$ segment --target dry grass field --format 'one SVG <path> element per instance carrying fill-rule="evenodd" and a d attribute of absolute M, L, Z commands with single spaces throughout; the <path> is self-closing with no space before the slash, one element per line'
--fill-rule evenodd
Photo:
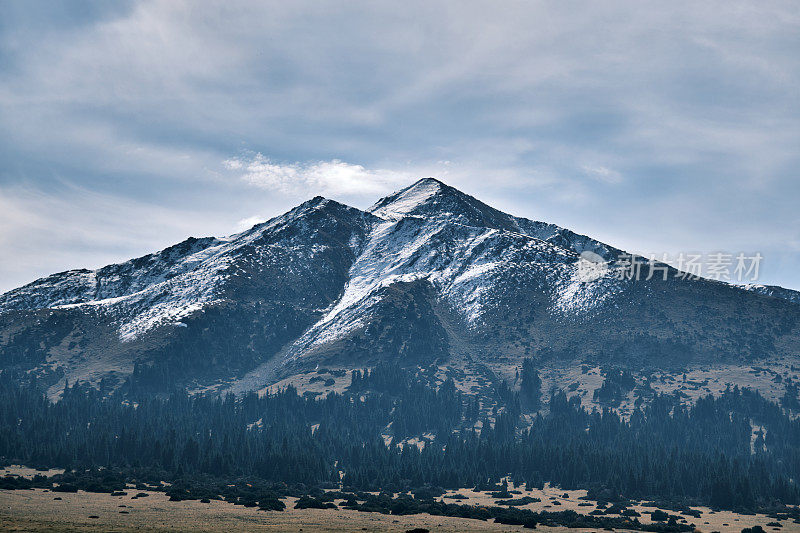
<path fill-rule="evenodd" d="M 395 516 L 344 510 L 293 509 L 294 498 L 287 499 L 287 510 L 282 512 L 266 512 L 218 501 L 206 504 L 195 501 L 170 502 L 163 493 L 150 492 L 147 498 L 130 499 L 135 490 L 123 497 L 81 492 L 69 494 L 46 492 L 40 490 L 0 491 L 0 532 L 130 532 L 192 531 L 207 532 L 255 531 L 297 532 L 302 531 L 322 532 L 343 531 L 395 531 L 402 532 L 415 528 L 425 528 L 431 531 L 451 532 L 466 531 L 524 531 L 521 527 L 506 526 L 475 520 L 424 515 Z M 539 528 L 548 531 L 571 531 L 564 528 Z"/>
<path fill-rule="evenodd" d="M 76 493 L 56 493 L 37 489 L 33 490 L 0 491 L 0 531 L 31 532 L 118 532 L 141 531 L 145 532 L 178 531 L 220 532 L 239 531 L 391 531 L 402 532 L 416 528 L 445 532 L 468 531 L 529 531 L 519 527 L 501 525 L 483 521 L 426 515 L 395 516 L 336 509 L 332 510 L 294 509 L 294 498 L 288 498 L 286 512 L 267 512 L 219 501 L 204 503 L 197 501 L 170 502 L 164 493 L 147 492 L 147 497 L 133 498 L 139 491 L 131 490 L 124 496 L 80 492 Z M 702 508 L 703 516 L 699 519 L 687 517 L 701 531 L 740 532 L 742 528 L 760 525 L 767 531 L 800 531 L 800 525 L 784 521 L 781 528 L 766 526 L 772 520 L 763 515 L 745 516 L 727 512 L 714 513 Z M 592 511 L 596 506 L 579 506 L 581 491 L 569 491 L 569 498 L 563 498 L 564 492 L 550 487 L 540 491 L 530 491 L 523 494 L 542 498 L 542 502 L 524 506 L 534 510 L 553 510 L 572 509 L 582 512 Z M 469 498 L 458 503 L 482 505 L 494 505 L 494 499 L 484 493 L 476 494 L 469 490 L 460 490 L 459 493 Z M 588 531 L 540 527 L 539 531 Z M 653 509 L 636 506 L 640 512 Z M 643 515 L 642 520 L 647 522 L 647 515 Z"/>
<path fill-rule="evenodd" d="M 29 490 L 0 490 L 0 532 L 174 532 L 178 531 L 219 532 L 244 531 L 306 532 L 377 531 L 404 532 L 418 527 L 438 532 L 495 531 L 528 531 L 519 526 L 508 526 L 486 521 L 427 515 L 396 516 L 339 509 L 294 509 L 295 498 L 285 498 L 286 510 L 281 512 L 268 512 L 214 500 L 208 503 L 196 501 L 171 502 L 163 492 L 128 490 L 125 496 L 84 492 L 60 493 L 39 489 Z M 700 518 L 685 517 L 686 523 L 692 523 L 701 532 L 739 533 L 744 528 L 760 525 L 767 531 L 800 532 L 800 524 L 780 520 L 780 526 L 770 525 L 776 521 L 764 515 L 743 515 L 726 511 L 715 512 L 707 508 L 696 507 L 702 514 Z M 524 490 L 520 487 L 515 490 L 514 498 L 528 496 L 542 500 L 518 507 L 535 511 L 551 511 L 572 510 L 585 514 L 597 509 L 597 502 L 581 499 L 587 495 L 585 490 L 565 490 L 545 485 L 544 489 Z M 461 489 L 446 493 L 444 501 L 466 505 L 495 506 L 497 499 L 484 492 Z M 55 475 L 61 470 L 39 471 L 21 466 L 10 466 L 0 469 L 0 476 L 11 475 L 29 478 L 36 474 Z M 591 531 L 586 529 L 553 528 L 540 526 L 536 529 L 549 533 Z M 648 512 L 655 509 L 644 505 L 630 506 L 642 514 L 639 521 L 650 523 Z M 143 492 L 147 497 L 134 497 Z"/>

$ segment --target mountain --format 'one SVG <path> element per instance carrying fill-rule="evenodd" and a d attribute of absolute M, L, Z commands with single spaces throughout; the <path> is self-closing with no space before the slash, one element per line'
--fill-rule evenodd
<path fill-rule="evenodd" d="M 32 371 L 51 383 L 55 395 L 66 381 L 87 380 L 105 388 L 133 392 L 163 392 L 173 386 L 238 392 L 279 383 L 310 384 L 309 370 L 363 368 L 387 361 L 407 366 L 438 365 L 443 371 L 460 377 L 459 385 L 468 391 L 488 380 L 513 379 L 524 357 L 534 359 L 549 386 L 569 387 L 589 397 L 599 385 L 592 376 L 611 366 L 633 370 L 651 386 L 653 372 L 683 373 L 759 364 L 784 373 L 800 352 L 800 307 L 777 288 L 748 290 L 709 280 L 683 279 L 663 264 L 667 277 L 629 278 L 617 263 L 627 255 L 619 249 L 559 227 L 506 214 L 430 177 L 382 199 L 364 212 L 319 196 L 274 219 L 227 238 L 191 238 L 163 251 L 96 270 L 75 270 L 52 275 L 0 296 L 0 369 Z"/>

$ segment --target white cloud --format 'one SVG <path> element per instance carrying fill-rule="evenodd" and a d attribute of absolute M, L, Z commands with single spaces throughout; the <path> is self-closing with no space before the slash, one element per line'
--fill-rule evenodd
<path fill-rule="evenodd" d="M 598 181 L 609 184 L 617 184 L 622 182 L 623 180 L 621 173 L 607 167 L 598 165 L 594 166 L 590 165 L 584 165 L 582 168 L 587 175 Z"/>
<path fill-rule="evenodd" d="M 243 231 L 253 227 L 258 224 L 265 222 L 269 218 L 259 215 L 256 215 L 239 220 L 236 225 L 238 231 Z"/>
<path fill-rule="evenodd" d="M 229 170 L 239 173 L 241 178 L 252 185 L 266 189 L 279 191 L 290 194 L 345 196 L 365 196 L 385 193 L 405 185 L 421 176 L 412 172 L 383 169 L 368 169 L 361 165 L 348 163 L 337 159 L 328 161 L 279 163 L 271 160 L 260 153 L 247 157 L 239 157 L 226 160 L 223 164 Z"/>

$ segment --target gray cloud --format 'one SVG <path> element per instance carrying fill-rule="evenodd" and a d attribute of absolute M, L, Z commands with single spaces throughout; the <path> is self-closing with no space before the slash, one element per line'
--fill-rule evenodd
<path fill-rule="evenodd" d="M 413 2 L 404 4 L 317 2 L 206 2 L 202 7 L 177 1 L 98 2 L 61 10 L 46 2 L 5 2 L 0 20 L 0 194 L 0 291 L 64 267 L 93 266 L 150 251 L 186 235 L 235 232 L 246 219 L 272 216 L 317 193 L 364 207 L 378 196 L 419 176 L 434 175 L 515 214 L 548 220 L 640 252 L 729 249 L 764 252 L 764 280 L 800 288 L 800 217 L 794 204 L 800 190 L 796 169 L 800 166 L 800 17 L 793 2 L 677 2 L 649 6 L 630 2 L 570 3 Z"/>

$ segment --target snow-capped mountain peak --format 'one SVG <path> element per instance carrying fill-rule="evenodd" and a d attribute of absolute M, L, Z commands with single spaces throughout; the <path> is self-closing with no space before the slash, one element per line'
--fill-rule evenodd
<path fill-rule="evenodd" d="M 471 196 L 434 178 L 424 178 L 408 187 L 382 199 L 367 210 L 374 215 L 387 220 L 396 220 L 406 217 L 443 220 L 447 222 L 482 228 L 487 228 L 524 233 L 514 217 L 493 208 Z"/>
<path fill-rule="evenodd" d="M 435 196 L 445 191 L 446 185 L 434 178 L 424 178 L 409 186 L 380 200 L 367 210 L 375 215 L 385 219 L 397 219 L 406 216 L 423 214 L 428 210 L 424 208 Z"/>
<path fill-rule="evenodd" d="M 375 307 L 382 305 L 384 292 L 397 283 L 425 283 L 464 325 L 476 327 L 487 308 L 496 306 L 501 299 L 498 288 L 514 277 L 546 286 L 552 294 L 551 306 L 555 312 L 574 314 L 588 312 L 618 291 L 618 283 L 612 282 L 610 270 L 588 282 L 577 271 L 578 252 L 568 244 L 564 246 L 547 240 L 554 235 L 564 241 L 561 229 L 513 217 L 497 210 L 464 193 L 433 178 L 425 178 L 377 202 L 368 211 L 377 218 L 350 270 L 349 279 L 340 298 L 287 352 L 287 359 L 296 359 L 314 348 L 338 341 L 368 324 L 368 317 L 376 314 Z"/>
<path fill-rule="evenodd" d="M 319 196 L 249 230 L 224 238 L 191 239 L 160 252 L 96 270 L 78 270 L 52 275 L 0 296 L 0 357 L 0 371 L 11 363 L 73 379 L 99 379 L 113 371 L 129 376 L 136 361 L 155 366 L 179 359 L 164 375 L 180 371 L 199 380 L 195 367 L 231 376 L 252 372 L 248 383 L 260 387 L 275 376 L 333 359 L 367 363 L 381 357 L 408 357 L 431 362 L 458 352 L 469 358 L 517 356 L 545 348 L 573 355 L 586 352 L 604 357 L 638 353 L 668 337 L 668 353 L 761 353 L 770 350 L 791 350 L 800 344 L 795 337 L 772 345 L 762 338 L 765 322 L 772 321 L 780 334 L 792 335 L 797 305 L 710 282 L 638 282 L 617 276 L 615 268 L 604 263 L 588 274 L 579 254 L 589 250 L 611 263 L 620 250 L 554 225 L 511 216 L 433 178 L 426 178 L 381 200 L 365 212 Z M 746 333 L 728 342 L 729 320 L 735 320 Z M 777 288 L 750 290 L 778 296 Z"/>

